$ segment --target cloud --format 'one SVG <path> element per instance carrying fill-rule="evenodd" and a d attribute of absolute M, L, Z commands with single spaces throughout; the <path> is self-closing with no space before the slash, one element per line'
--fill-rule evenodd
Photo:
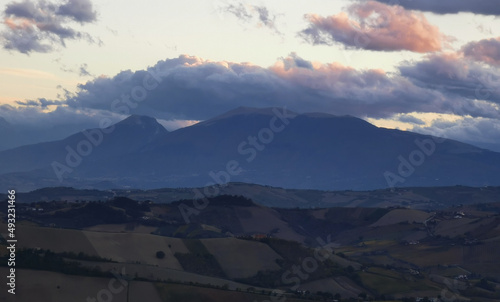
<path fill-rule="evenodd" d="M 28 54 L 32 52 L 39 52 L 43 53 L 53 51 L 55 46 L 61 46 L 65 47 L 65 40 L 78 40 L 83 39 L 90 43 L 102 43 L 99 39 L 95 39 L 87 33 L 78 31 L 70 27 L 71 22 L 77 22 L 81 24 L 90 23 L 96 21 L 96 13 L 93 9 L 92 3 L 88 0 L 69 0 L 64 3 L 55 4 L 44 1 L 33 2 L 29 0 L 21 2 L 12 2 L 6 5 L 4 12 L 4 24 L 7 28 L 0 33 L 0 41 L 5 49 L 18 51 L 22 53 Z"/>
<path fill-rule="evenodd" d="M 397 4 L 407 9 L 431 12 L 438 14 L 454 14 L 462 12 L 468 12 L 476 14 L 489 15 L 500 15 L 500 7 L 496 1 L 488 0 L 441 0 L 437 1 L 433 0 L 400 0 L 396 1 L 392 0 L 375 0 L 382 3 L 391 4 L 397 3 Z"/>
<path fill-rule="evenodd" d="M 347 48 L 364 49 L 380 51 L 398 51 L 405 50 L 422 53 L 438 51 L 442 50 L 444 44 L 448 39 L 441 33 L 437 27 L 429 23 L 423 14 L 405 10 L 402 6 L 390 6 L 374 1 L 356 3 L 350 6 L 347 13 L 343 12 L 337 15 L 323 17 L 315 14 L 305 15 L 310 26 L 299 33 L 302 38 L 314 45 L 323 44 L 330 45 L 334 43 L 341 43 Z"/>
<path fill-rule="evenodd" d="M 247 9 L 243 3 L 239 3 L 237 4 L 231 4 L 221 8 L 224 12 L 229 13 L 235 16 L 239 19 L 246 22 L 250 21 L 252 19 L 252 15 Z"/>
<path fill-rule="evenodd" d="M 402 115 L 397 118 L 400 122 L 413 124 L 418 125 L 425 125 L 426 123 L 422 120 L 413 116 L 405 114 L 403 115 Z"/>
<path fill-rule="evenodd" d="M 33 69 L 11 68 L 2 68 L 4 69 L 0 69 L 0 74 L 5 74 L 10 76 L 21 77 L 31 78 L 46 79 L 55 79 L 56 77 L 54 74 L 39 70 Z"/>
<path fill-rule="evenodd" d="M 60 70 L 65 72 L 78 74 L 79 76 L 84 77 L 94 77 L 94 76 L 88 69 L 88 64 L 84 63 L 82 63 L 79 67 L 77 66 L 72 67 L 68 67 L 64 64 L 59 62 L 57 63 L 60 63 Z"/>
<path fill-rule="evenodd" d="M 69 134 L 86 129 L 99 127 L 100 120 L 104 118 L 108 118 L 115 122 L 121 120 L 124 116 L 107 111 L 95 110 L 87 108 L 71 108 L 64 105 L 64 102 L 58 103 L 58 101 L 51 101 L 41 99 L 35 100 L 25 101 L 26 105 L 16 107 L 9 105 L 0 105 L 0 116 L 5 118 L 12 125 L 36 129 L 35 128 L 51 129 Z M 47 105 L 60 105 L 50 112 L 45 110 Z M 78 129 L 68 131 L 59 127 L 72 125 L 71 129 Z M 17 103 L 22 105 L 22 102 Z"/>
<path fill-rule="evenodd" d="M 451 122 L 446 120 L 437 120 L 428 126 L 416 126 L 410 131 L 426 134 L 449 138 L 468 143 L 481 147 L 495 151 L 500 152 L 500 120 L 496 119 L 464 117 L 464 118 Z"/>
<path fill-rule="evenodd" d="M 84 63 L 80 66 L 79 71 L 79 75 L 82 76 L 93 76 L 88 70 L 88 65 L 85 63 Z"/>
<path fill-rule="evenodd" d="M 447 104 L 449 111 L 461 115 L 467 115 L 486 117 L 500 117 L 498 104 L 500 104 L 500 72 L 498 69 L 483 65 L 463 57 L 458 53 L 447 53 L 443 54 L 434 54 L 419 62 L 409 62 L 399 67 L 401 75 L 408 79 L 416 85 L 420 87 L 442 92 L 446 98 L 440 101 Z M 458 99 L 462 98 L 463 102 L 446 102 L 451 98 Z"/>
<path fill-rule="evenodd" d="M 300 68 L 313 69 L 313 66 L 311 62 L 303 59 L 298 56 L 295 52 L 292 52 L 289 56 L 285 58 L 281 58 L 282 61 L 284 65 L 284 70 L 288 70 L 292 68 Z"/>
<path fill-rule="evenodd" d="M 324 64 L 307 61 L 293 53 L 281 59 L 273 66 L 266 68 L 246 63 L 222 62 L 207 61 L 197 57 L 183 55 L 178 58 L 161 61 L 146 70 L 132 71 L 123 71 L 113 77 L 99 77 L 79 86 L 79 91 L 75 94 L 67 97 L 66 104 L 70 107 L 112 111 L 124 114 L 144 114 L 167 120 L 203 120 L 240 106 L 258 107 L 285 106 L 299 112 L 321 111 L 339 115 L 345 114 L 378 118 L 391 116 L 395 113 L 426 112 L 449 112 L 453 110 L 452 104 L 460 104 L 470 101 L 461 96 L 446 96 L 444 92 L 431 89 L 414 84 L 411 80 L 396 74 L 387 74 L 381 70 L 359 70 L 336 63 Z M 154 89 L 145 91 L 143 88 L 145 80 L 148 85 L 159 84 Z M 160 83 L 155 82 L 151 74 L 160 79 Z"/>
<path fill-rule="evenodd" d="M 96 13 L 93 9 L 92 4 L 90 0 L 67 0 L 67 3 L 63 4 L 64 5 L 59 6 L 57 13 L 62 16 L 67 16 L 81 23 L 92 22 L 96 20 Z"/>
<path fill-rule="evenodd" d="M 14 102 L 17 104 L 26 107 L 38 107 L 42 109 L 42 110 L 47 109 L 48 106 L 53 105 L 63 105 L 65 101 L 49 100 L 48 100 L 44 98 L 40 98 L 36 100 L 16 101 Z"/>
<path fill-rule="evenodd" d="M 491 65 L 500 66 L 500 38 L 492 38 L 490 39 L 485 39 L 478 41 L 474 42 L 470 42 L 462 47 L 461 51 L 463 52 L 464 56 L 472 59 L 477 61 L 481 61 Z"/>
<path fill-rule="evenodd" d="M 277 31 L 275 24 L 276 15 L 272 15 L 266 7 L 262 6 L 254 6 L 254 9 L 257 11 L 260 22 L 265 26 L 276 31 Z"/>
<path fill-rule="evenodd" d="M 267 7 L 263 6 L 247 5 L 240 2 L 236 4 L 228 4 L 220 7 L 219 10 L 224 13 L 232 14 L 241 21 L 247 23 L 254 22 L 256 21 L 258 27 L 265 27 L 269 29 L 278 34 L 282 34 L 277 28 L 276 23 L 277 15 L 269 11 Z"/>
<path fill-rule="evenodd" d="M 67 102 L 69 106 L 109 110 L 123 108 L 122 112 L 152 115 L 164 119 L 185 119 L 198 120 L 205 119 L 243 104 L 257 107 L 278 105 L 283 96 L 292 94 L 288 91 L 289 85 L 285 82 L 280 82 L 279 78 L 268 70 L 251 64 L 207 61 L 197 57 L 187 56 L 180 56 L 179 58 L 160 61 L 154 66 L 145 70 L 133 72 L 129 70 L 123 71 L 111 78 L 100 77 L 79 86 L 79 91 L 76 96 L 69 98 Z M 144 81 L 154 86 L 155 82 L 148 71 L 162 79 L 155 89 L 148 91 L 145 99 L 139 102 L 133 100 L 135 90 L 139 91 L 144 85 Z M 132 106 L 126 103 L 131 102 Z M 130 101 L 125 100 L 130 97 Z"/>

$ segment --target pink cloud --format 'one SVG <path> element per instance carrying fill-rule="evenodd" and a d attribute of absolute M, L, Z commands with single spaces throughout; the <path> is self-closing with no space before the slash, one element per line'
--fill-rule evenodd
<path fill-rule="evenodd" d="M 325 17 L 313 14 L 305 16 L 311 25 L 300 33 L 305 39 L 314 44 L 331 44 L 336 41 L 348 47 L 382 51 L 396 51 L 405 50 L 422 53 L 440 51 L 448 38 L 441 33 L 438 27 L 430 24 L 423 14 L 406 10 L 400 6 L 390 6 L 374 1 L 352 4 L 347 12 L 342 12 L 337 15 Z"/>
<path fill-rule="evenodd" d="M 360 71 L 353 68 L 336 62 L 324 64 L 316 62 L 310 62 L 311 67 L 304 67 L 294 64 L 289 61 L 298 60 L 293 55 L 285 58 L 273 65 L 270 69 L 274 74 L 298 87 L 305 87 L 319 90 L 328 91 L 339 96 L 346 96 L 351 93 L 353 87 L 362 88 L 374 87 L 388 82 L 385 72 L 381 70 L 370 70 Z"/>
<path fill-rule="evenodd" d="M 475 42 L 471 42 L 467 44 L 462 47 L 462 51 L 464 56 L 474 60 L 483 62 L 487 63 L 491 65 L 500 66 L 500 38 L 493 38 L 489 39 L 485 39 Z"/>

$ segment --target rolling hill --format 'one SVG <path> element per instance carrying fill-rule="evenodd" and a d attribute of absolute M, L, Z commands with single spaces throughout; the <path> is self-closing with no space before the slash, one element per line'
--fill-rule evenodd
<path fill-rule="evenodd" d="M 206 294 L 228 296 L 244 293 L 269 295 L 280 293 L 288 299 L 331 300 L 336 294 L 345 299 L 356 299 L 362 295 L 382 301 L 400 301 L 404 298 L 453 296 L 458 300 L 491 301 L 500 298 L 500 290 L 497 253 L 500 246 L 500 203 L 460 205 L 431 212 L 400 208 L 372 208 L 352 207 L 323 209 L 267 208 L 242 197 L 224 195 L 210 199 L 210 204 L 188 223 L 184 222 L 178 206 L 194 200 L 184 200 L 168 204 L 135 201 L 122 197 L 116 197 L 106 202 L 85 201 L 75 202 L 54 201 L 19 204 L 16 232 L 22 240 L 18 242 L 18 273 L 26 281 L 28 270 L 36 269 L 33 274 L 43 279 L 44 289 L 33 287 L 22 281 L 20 288 L 40 293 L 43 301 L 59 301 L 52 295 L 65 295 L 76 285 L 70 280 L 97 285 L 113 276 L 112 271 L 125 272 L 125 280 L 136 285 L 140 283 L 152 293 L 165 297 L 181 297 L 194 292 L 199 293 L 189 301 L 195 301 Z M 86 228 L 77 227 L 73 222 L 82 220 L 84 216 Z M 7 233 L 1 232 L 0 246 L 5 246 Z M 135 293 L 133 286 L 127 294 L 130 300 Z M 1 220 L 0 229 L 7 230 L 6 221 Z M 122 219 L 119 223 L 113 220 L 118 213 Z M 1 202 L 1 209 L 6 209 L 6 202 Z"/>

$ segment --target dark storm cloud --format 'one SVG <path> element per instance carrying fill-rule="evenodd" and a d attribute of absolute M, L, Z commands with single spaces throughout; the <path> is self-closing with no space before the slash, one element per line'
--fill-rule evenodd
<path fill-rule="evenodd" d="M 496 0 L 438 0 L 440 1 L 432 0 L 376 0 L 376 1 L 392 5 L 396 4 L 402 6 L 407 9 L 431 12 L 438 14 L 454 14 L 462 12 L 467 12 L 484 15 L 500 15 L 500 6 Z"/>
<path fill-rule="evenodd" d="M 97 43 L 101 44 L 100 40 L 92 38 L 88 33 L 77 31 L 70 27 L 70 22 L 89 23 L 96 20 L 96 13 L 93 9 L 92 4 L 89 0 L 69 0 L 63 3 L 56 4 L 43 1 L 37 2 L 26 0 L 22 2 L 12 2 L 6 5 L 4 12 L 4 24 L 7 28 L 0 33 L 0 41 L 5 49 L 18 51 L 27 54 L 31 52 L 49 52 L 53 50 L 56 45 L 65 46 L 65 40 L 72 40 L 83 39 L 90 43 Z"/>

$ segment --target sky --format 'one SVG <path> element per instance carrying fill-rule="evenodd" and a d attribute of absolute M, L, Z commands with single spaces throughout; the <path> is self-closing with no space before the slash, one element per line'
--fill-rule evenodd
<path fill-rule="evenodd" d="M 189 125 L 241 106 L 256 107 L 285 106 L 297 112 L 322 112 L 360 117 L 378 126 L 413 131 L 456 139 L 500 151 L 500 25 L 500 8 L 494 0 L 395 0 L 359 1 L 355 0 L 263 1 L 187 0 L 182 1 L 36 0 L 7 1 L 0 5 L 0 116 L 13 125 L 30 125 L 34 127 L 66 127 L 71 124 L 87 128 L 98 127 L 100 119 L 109 118 L 117 121 L 131 114 L 142 114 L 155 117 L 170 130 Z"/>

